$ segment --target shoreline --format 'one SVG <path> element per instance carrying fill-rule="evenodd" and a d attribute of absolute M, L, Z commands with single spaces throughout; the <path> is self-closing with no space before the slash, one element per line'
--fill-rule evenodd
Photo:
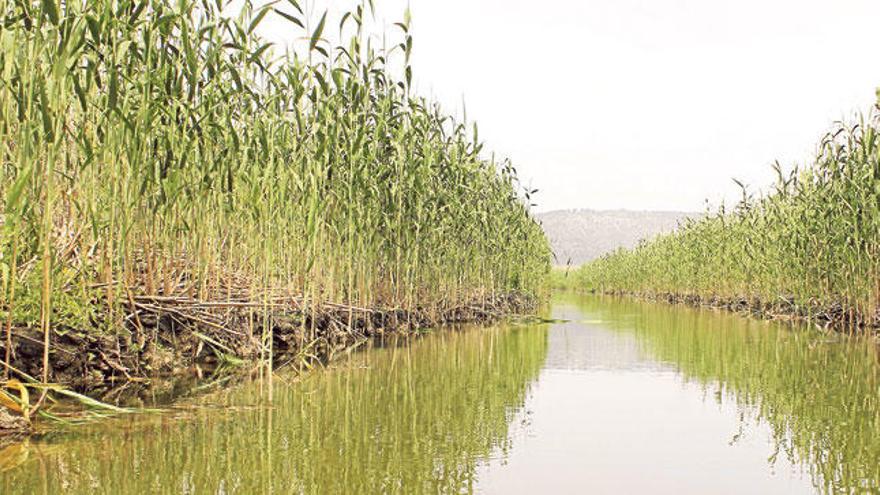
<path fill-rule="evenodd" d="M 705 296 L 701 295 L 661 292 L 642 292 L 617 290 L 573 289 L 578 292 L 617 297 L 627 297 L 649 301 L 700 308 L 708 308 L 727 311 L 743 316 L 766 320 L 811 323 L 821 330 L 852 334 L 862 334 L 870 336 L 880 336 L 880 309 L 873 315 L 864 314 L 841 304 L 827 305 L 799 305 L 789 299 L 780 296 L 776 302 L 765 301 L 757 297 L 726 297 L 717 295 Z"/>
<path fill-rule="evenodd" d="M 363 308 L 336 303 L 306 304 L 298 297 L 274 297 L 261 302 L 241 300 L 213 301 L 167 296 L 132 296 L 127 307 L 131 313 L 124 319 L 125 327 L 113 335 L 97 330 L 93 332 L 54 329 L 51 350 L 50 382 L 80 393 L 87 394 L 128 383 L 171 378 L 199 366 L 231 364 L 236 366 L 272 360 L 272 366 L 331 361 L 336 354 L 352 349 L 371 339 L 392 335 L 411 335 L 426 329 L 464 323 L 487 324 L 505 317 L 533 311 L 539 302 L 536 297 L 521 291 L 470 298 L 469 302 L 407 310 L 400 308 Z M 37 327 L 13 327 L 13 349 L 9 377 L 33 383 L 42 371 L 40 356 L 43 351 Z M 30 421 L 0 409 L 0 437 L 32 434 Z M 0 342 L 0 356 L 5 352 L 5 342 Z"/>

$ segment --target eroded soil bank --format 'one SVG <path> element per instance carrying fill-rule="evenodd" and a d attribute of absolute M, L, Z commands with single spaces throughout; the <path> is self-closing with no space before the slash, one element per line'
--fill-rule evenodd
<path fill-rule="evenodd" d="M 214 366 L 230 363 L 254 362 L 272 357 L 274 364 L 304 363 L 326 360 L 370 338 L 392 334 L 405 334 L 448 324 L 489 322 L 508 315 L 530 312 L 536 308 L 536 298 L 523 293 L 513 292 L 474 298 L 470 303 L 432 306 L 409 311 L 395 308 L 363 308 L 330 303 L 310 304 L 297 297 L 276 296 L 258 301 L 243 296 L 222 301 L 202 301 L 180 296 L 133 296 L 128 303 L 124 327 L 111 331 L 62 328 L 52 331 L 50 352 L 50 381 L 85 394 L 100 393 L 120 384 L 189 372 L 196 366 Z M 42 376 L 43 341 L 40 329 L 31 327 L 13 327 L 7 345 L 6 334 L 0 345 L 0 356 L 9 356 L 10 378 L 26 381 Z M 21 432 L 27 425 L 20 417 L 6 413 L 0 417 L 0 433 Z"/>
<path fill-rule="evenodd" d="M 880 331 L 880 308 L 872 314 L 863 312 L 841 303 L 825 305 L 814 302 L 806 304 L 798 304 L 791 298 L 781 296 L 776 300 L 770 301 L 755 297 L 727 297 L 715 295 L 707 296 L 691 294 L 621 291 L 614 290 L 608 291 L 589 290 L 588 293 L 620 297 L 627 297 L 697 307 L 710 307 L 760 319 L 779 320 L 787 320 L 811 322 L 824 329 L 850 333 L 857 332 L 877 335 Z"/>

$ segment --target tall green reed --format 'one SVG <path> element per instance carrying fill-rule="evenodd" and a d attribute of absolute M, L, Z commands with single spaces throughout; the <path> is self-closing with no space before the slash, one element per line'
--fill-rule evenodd
<path fill-rule="evenodd" d="M 309 15 L 296 0 L 256 5 L 248 2 L 232 17 L 223 1 L 97 0 L 78 2 L 0 0 L 4 24 L 0 36 L 0 199 L 3 205 L 0 269 L 3 275 L 2 305 L 7 337 L 16 324 L 43 329 L 47 354 L 52 331 L 93 328 L 129 339 L 120 307 L 136 293 L 233 300 L 246 293 L 251 300 L 264 301 L 279 293 L 302 296 L 307 307 L 331 300 L 357 306 L 381 306 L 431 310 L 502 291 L 540 292 L 549 268 L 549 249 L 542 233 L 521 198 L 515 172 L 510 163 L 484 159 L 477 135 L 431 102 L 412 93 L 410 20 L 395 25 L 401 42 L 378 48 L 364 28 L 373 6 L 363 1 L 340 17 Z M 282 54 L 256 33 L 267 16 L 280 16 L 306 43 Z M 339 44 L 328 42 L 330 31 L 338 31 Z"/>
<path fill-rule="evenodd" d="M 768 303 L 784 301 L 805 307 L 842 308 L 850 322 L 874 318 L 880 306 L 880 143 L 878 139 L 880 117 L 873 112 L 853 125 L 841 123 L 822 139 L 816 159 L 811 166 L 786 173 L 776 164 L 777 182 L 768 194 L 753 196 L 744 189 L 741 201 L 731 211 L 723 207 L 702 218 L 685 222 L 676 232 L 645 241 L 633 250 L 620 250 L 582 267 L 575 276 L 577 285 L 597 290 L 660 293 L 730 298 L 757 298 Z"/>

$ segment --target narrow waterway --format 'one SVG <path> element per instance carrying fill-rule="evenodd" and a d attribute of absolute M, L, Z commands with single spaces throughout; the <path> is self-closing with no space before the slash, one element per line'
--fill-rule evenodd
<path fill-rule="evenodd" d="M 719 312 L 592 296 L 557 295 L 549 311 L 555 323 L 437 331 L 416 339 L 387 341 L 300 378 L 281 371 L 270 386 L 256 379 L 178 400 L 164 412 L 122 417 L 74 428 L 0 449 L 0 493 L 137 493 L 434 493 L 438 492 L 523 493 L 829 493 L 879 490 L 880 480 L 880 365 L 875 342 L 749 319 Z"/>

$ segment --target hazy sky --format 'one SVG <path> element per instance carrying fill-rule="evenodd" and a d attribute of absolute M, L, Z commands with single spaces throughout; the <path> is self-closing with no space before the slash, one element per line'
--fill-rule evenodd
<path fill-rule="evenodd" d="M 421 94 L 435 96 L 450 112 L 460 113 L 462 98 L 467 104 L 468 118 L 477 121 L 488 148 L 513 160 L 524 181 L 539 189 L 538 211 L 564 208 L 700 210 L 708 198 L 713 204 L 738 197 L 732 176 L 758 187 L 772 182 L 771 163 L 778 158 L 786 167 L 808 160 L 821 136 L 835 120 L 851 118 L 856 110 L 868 110 L 875 102 L 874 90 L 880 83 L 880 63 L 876 55 L 880 40 L 880 0 L 542 0 L 375 0 L 379 15 L 390 25 L 399 19 L 409 2 L 413 18 L 415 84 Z M 338 15 L 356 1 L 312 0 L 315 13 L 329 7 L 338 25 Z M 268 37 L 283 38 L 285 32 L 268 23 Z"/>

